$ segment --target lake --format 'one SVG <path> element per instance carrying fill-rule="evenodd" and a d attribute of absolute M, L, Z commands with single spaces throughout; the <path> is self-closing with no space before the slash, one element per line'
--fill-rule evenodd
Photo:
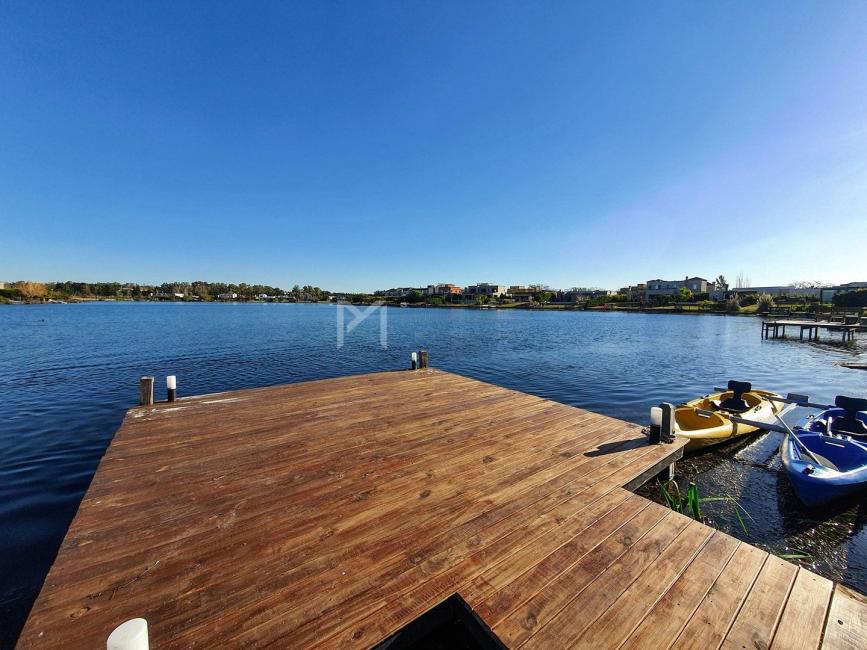
<path fill-rule="evenodd" d="M 381 315 L 375 312 L 344 335 L 342 348 L 337 346 L 338 307 L 330 305 L 276 304 L 88 303 L 76 305 L 0 306 L 0 394 L 4 410 L 0 434 L 0 647 L 12 646 L 99 461 L 127 409 L 137 403 L 139 376 L 157 375 L 157 399 L 164 399 L 164 375 L 177 374 L 179 396 L 407 367 L 411 350 L 428 349 L 432 366 L 645 425 L 650 407 L 662 401 L 680 402 L 704 393 L 734 377 L 775 391 L 806 393 L 818 401 L 830 401 L 839 393 L 864 396 L 867 391 L 867 372 L 842 368 L 839 363 L 867 359 L 867 345 L 860 339 L 850 346 L 761 339 L 758 319 L 744 317 L 550 311 L 389 308 L 386 313 L 386 350 L 381 345 Z M 716 527 L 782 555 L 796 550 L 810 555 L 801 563 L 867 593 L 867 504 L 850 502 L 820 515 L 801 510 L 779 468 L 779 434 L 769 434 L 678 463 L 680 476 L 696 481 L 703 496 L 733 496 L 748 514 L 744 533 L 727 501 L 707 505 L 707 515 Z M 641 493 L 659 500 L 659 488 L 648 484 Z M 353 314 L 344 310 L 345 325 L 352 322 Z"/>

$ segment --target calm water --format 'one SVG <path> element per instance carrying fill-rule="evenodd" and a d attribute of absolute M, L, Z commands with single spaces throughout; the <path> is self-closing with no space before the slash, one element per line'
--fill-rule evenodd
<path fill-rule="evenodd" d="M 429 348 L 432 365 L 605 414 L 644 423 L 650 406 L 663 400 L 684 401 L 734 377 L 783 392 L 804 392 L 819 400 L 831 400 L 836 393 L 867 394 L 867 372 L 842 368 L 838 363 L 867 357 L 865 342 L 849 348 L 760 339 L 759 322 L 750 318 L 569 312 L 389 309 L 387 313 L 387 350 L 381 349 L 377 317 L 370 317 L 346 336 L 343 349 L 336 349 L 336 308 L 329 305 L 257 304 L 100 304 L 0 307 L 0 395 L 4 414 L 0 424 L 0 647 L 12 646 L 99 460 L 128 407 L 136 404 L 139 376 L 177 374 L 180 394 L 193 394 L 405 367 L 411 350 Z M 774 433 L 742 446 L 703 456 L 680 464 L 682 476 L 697 481 L 702 495 L 735 495 L 752 517 L 744 534 L 726 506 L 707 507 L 715 525 L 782 554 L 788 547 L 812 553 L 811 567 L 867 592 L 867 506 L 854 502 L 820 516 L 801 511 L 779 469 L 778 438 Z M 646 494 L 656 497 L 657 488 L 647 487 Z"/>

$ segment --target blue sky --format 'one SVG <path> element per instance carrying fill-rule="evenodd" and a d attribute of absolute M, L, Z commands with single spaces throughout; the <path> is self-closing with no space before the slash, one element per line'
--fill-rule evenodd
<path fill-rule="evenodd" d="M 41 2 L 16 0 L 0 3 L 0 279 L 160 281 L 171 279 L 313 284 L 337 290 L 362 290 L 439 282 L 547 283 L 553 286 L 617 286 L 651 279 L 744 274 L 756 284 L 867 279 L 867 3 L 507 2 Z"/>

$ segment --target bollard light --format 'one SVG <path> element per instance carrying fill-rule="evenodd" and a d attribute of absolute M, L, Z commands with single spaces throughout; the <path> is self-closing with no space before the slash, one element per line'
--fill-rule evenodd
<path fill-rule="evenodd" d="M 418 356 L 417 352 L 412 352 L 411 355 L 411 369 L 416 370 L 418 366 Z"/>
<path fill-rule="evenodd" d="M 650 409 L 650 419 L 649 442 L 651 444 L 660 444 L 661 440 L 662 408 L 657 406 Z"/>
<path fill-rule="evenodd" d="M 176 375 L 170 375 L 166 377 L 167 394 L 168 402 L 174 402 L 176 398 Z"/>
<path fill-rule="evenodd" d="M 107 650 L 149 650 L 148 633 L 148 629 L 146 620 L 142 618 L 134 618 L 123 623 L 112 631 L 107 640 Z"/>

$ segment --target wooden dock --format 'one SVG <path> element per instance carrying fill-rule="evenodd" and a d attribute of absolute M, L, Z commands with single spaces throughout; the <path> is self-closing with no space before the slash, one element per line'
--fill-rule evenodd
<path fill-rule="evenodd" d="M 803 341 L 806 332 L 808 341 L 819 341 L 819 331 L 823 329 L 829 332 L 842 333 L 842 342 L 854 340 L 855 333 L 865 329 L 860 320 L 852 321 L 817 321 L 793 319 L 762 320 L 762 338 L 786 338 L 786 328 L 799 329 L 799 339 Z"/>
<path fill-rule="evenodd" d="M 649 446 L 639 426 L 444 372 L 420 370 L 365 375 L 189 398 L 130 410 L 109 448 L 69 530 L 19 640 L 19 648 L 102 648 L 113 627 L 138 616 L 148 620 L 152 648 L 322 647 L 372 647 L 453 594 L 459 594 L 508 648 L 863 648 L 867 626 L 867 601 L 842 587 L 625 490 L 679 458 L 683 443 Z"/>

